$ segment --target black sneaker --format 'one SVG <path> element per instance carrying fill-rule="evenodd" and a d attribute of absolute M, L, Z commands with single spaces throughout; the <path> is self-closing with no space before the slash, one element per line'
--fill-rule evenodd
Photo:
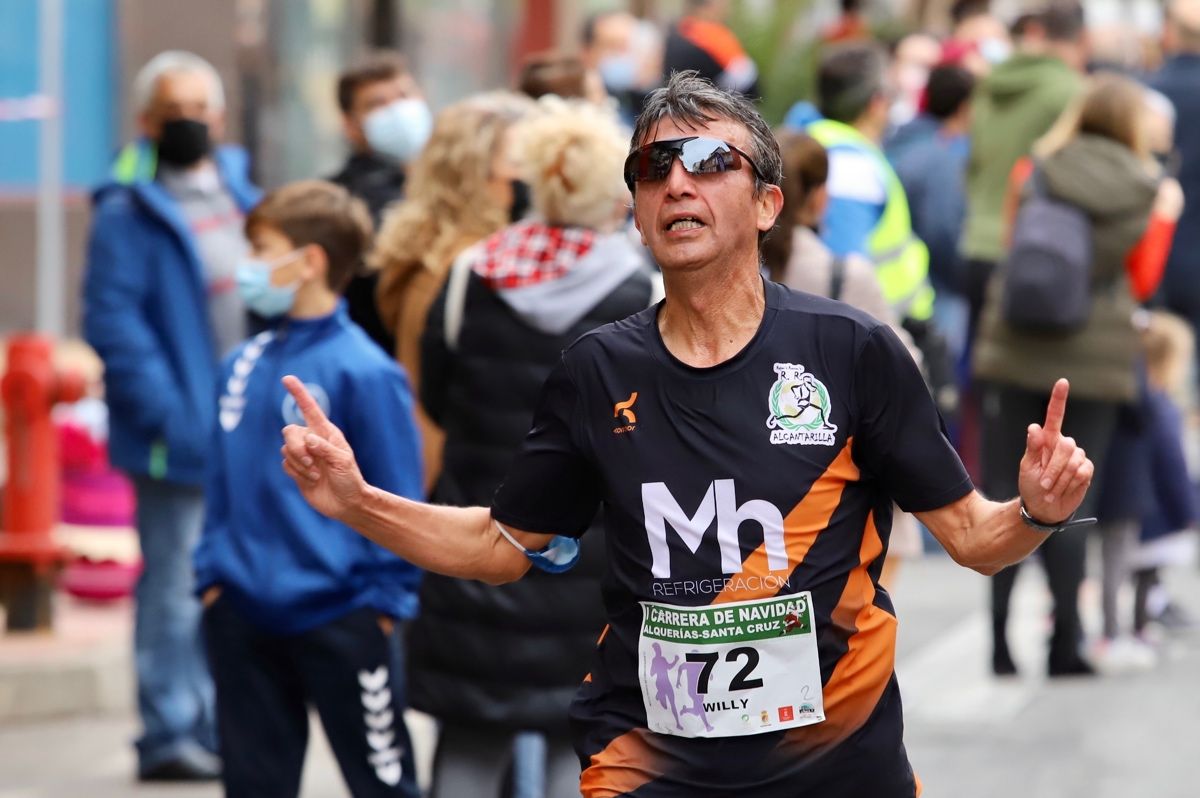
<path fill-rule="evenodd" d="M 994 675 L 1001 677 L 1016 676 L 1018 672 L 1007 646 L 994 648 L 992 659 L 992 670 Z"/>
<path fill-rule="evenodd" d="M 1048 674 L 1051 678 L 1067 677 L 1094 676 L 1097 672 L 1092 665 L 1081 657 L 1076 656 L 1066 660 L 1049 659 Z"/>
<path fill-rule="evenodd" d="M 140 770 L 138 776 L 139 782 L 198 782 L 219 780 L 221 773 L 221 759 L 197 745 L 184 748 L 177 756 Z"/>

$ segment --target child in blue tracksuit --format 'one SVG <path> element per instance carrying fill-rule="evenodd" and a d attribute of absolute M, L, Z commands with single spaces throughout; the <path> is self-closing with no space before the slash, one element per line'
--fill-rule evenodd
<path fill-rule="evenodd" d="M 372 233 L 366 208 L 341 188 L 322 181 L 305 181 L 278 188 L 248 215 L 245 225 L 253 256 L 238 269 L 238 288 L 247 305 L 266 318 L 282 317 L 274 327 L 239 346 L 223 364 L 219 386 L 218 425 L 209 456 L 206 522 L 194 559 L 198 590 L 205 602 L 204 631 L 217 692 L 217 719 L 227 796 L 295 796 L 298 792 L 308 733 L 308 706 L 316 709 L 350 791 L 354 796 L 416 796 L 415 772 L 403 714 L 405 697 L 398 625 L 416 614 L 420 570 L 310 507 L 278 464 L 282 427 L 304 423 L 279 379 L 286 374 L 297 374 L 353 446 L 361 469 L 372 483 L 406 497 L 421 499 L 421 462 L 410 391 L 404 373 L 349 319 L 339 293 L 359 265 Z"/>

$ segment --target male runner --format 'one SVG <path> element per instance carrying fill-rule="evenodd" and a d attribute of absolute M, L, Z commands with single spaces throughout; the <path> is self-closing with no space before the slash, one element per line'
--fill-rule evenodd
<path fill-rule="evenodd" d="M 1055 385 L 1044 425 L 1031 424 L 1019 479 L 1021 498 L 995 503 L 978 495 L 948 441 L 919 371 L 890 328 L 842 304 L 789 290 L 759 277 L 759 243 L 781 212 L 780 153 L 766 123 L 749 102 L 684 72 L 649 97 L 634 133 L 625 176 L 635 194 L 635 223 L 665 274 L 666 299 L 656 307 L 583 336 L 568 349 L 548 382 L 531 431 L 490 509 L 431 506 L 390 495 L 364 483 L 346 441 L 294 378 L 285 379 L 308 423 L 284 429 L 284 466 L 312 505 L 427 570 L 497 583 L 520 578 L 533 563 L 553 571 L 600 505 L 605 507 L 609 569 L 605 599 L 610 621 L 571 713 L 583 768 L 581 791 L 589 798 L 625 795 L 640 798 L 753 795 L 757 798 L 914 796 L 920 789 L 904 751 L 899 690 L 893 673 L 896 621 L 889 596 L 876 584 L 888 542 L 892 503 L 917 514 L 957 562 L 986 574 L 1021 559 L 1070 519 L 1092 479 L 1093 465 L 1061 428 L 1068 384 Z M 656 701 L 653 650 L 697 665 L 705 716 L 675 716 Z M 796 418 L 792 382 L 812 373 L 812 400 L 828 409 L 815 424 Z M 637 391 L 636 422 L 613 418 L 613 406 Z"/>

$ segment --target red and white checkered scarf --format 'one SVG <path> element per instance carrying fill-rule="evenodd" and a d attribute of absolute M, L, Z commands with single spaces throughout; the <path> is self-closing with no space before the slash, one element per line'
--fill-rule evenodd
<path fill-rule="evenodd" d="M 494 234 L 483 242 L 483 255 L 473 266 L 474 270 L 492 290 L 513 289 L 558 279 L 593 248 L 596 232 L 585 228 L 551 226 L 541 221 L 525 220 L 512 225 Z"/>

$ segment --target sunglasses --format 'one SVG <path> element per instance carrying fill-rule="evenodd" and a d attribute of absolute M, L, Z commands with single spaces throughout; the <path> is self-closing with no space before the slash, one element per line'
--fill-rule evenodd
<path fill-rule="evenodd" d="M 723 140 L 704 137 L 687 137 L 678 139 L 656 141 L 639 148 L 629 155 L 624 164 L 624 178 L 629 191 L 634 192 L 634 184 L 640 182 L 652 182 L 666 179 L 670 172 L 673 160 L 677 158 L 685 170 L 692 175 L 709 175 L 742 169 L 742 161 L 747 162 L 761 181 L 765 179 L 754 161 L 743 151 Z"/>

